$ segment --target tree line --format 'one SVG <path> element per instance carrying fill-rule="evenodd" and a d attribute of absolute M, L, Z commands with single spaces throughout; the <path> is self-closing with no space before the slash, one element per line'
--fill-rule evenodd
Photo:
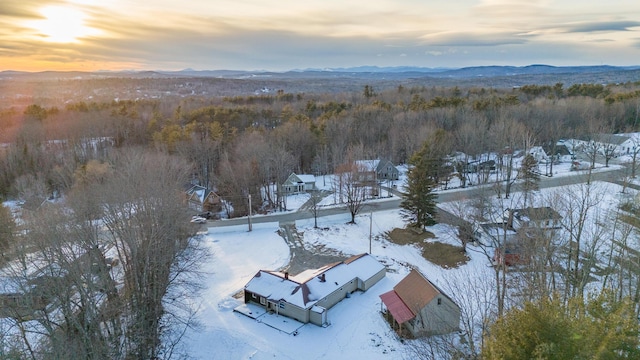
<path fill-rule="evenodd" d="M 0 115 L 8 145 L 1 160 L 0 194 L 6 197 L 19 194 L 20 177 L 35 175 L 47 191 L 64 191 L 69 185 L 68 176 L 63 175 L 65 167 L 75 168 L 92 157 L 82 142 L 92 138 L 110 138 L 115 147 L 141 146 L 184 158 L 193 168 L 190 174 L 196 182 L 236 201 L 249 194 L 265 201 L 256 203 L 256 211 L 278 207 L 281 202 L 276 192 L 263 197 L 260 190 L 269 184 L 280 183 L 291 173 L 329 174 L 352 159 L 387 159 L 397 164 L 406 163 L 423 145 L 424 141 L 438 131 L 445 131 L 448 151 L 464 153 L 470 160 L 481 160 L 482 155 L 522 145 L 522 138 L 528 138 L 526 146 L 541 145 L 550 148 L 561 138 L 587 138 L 595 134 L 633 131 L 638 127 L 639 98 L 638 84 L 630 84 L 608 86 L 587 84 L 573 85 L 565 90 L 561 83 L 554 86 L 529 85 L 514 89 L 398 87 L 378 90 L 369 85 L 360 93 L 338 94 L 297 94 L 290 96 L 280 90 L 278 94 L 228 98 L 172 98 L 167 101 L 143 100 L 124 100 L 101 103 L 79 102 L 48 108 L 33 103 L 22 110 L 10 109 Z M 58 146 L 56 153 L 45 150 L 48 146 Z M 238 215 L 243 215 L 242 204 L 238 203 Z"/>

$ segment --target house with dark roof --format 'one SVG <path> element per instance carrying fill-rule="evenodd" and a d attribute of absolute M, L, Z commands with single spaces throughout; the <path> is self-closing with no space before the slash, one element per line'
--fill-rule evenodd
<path fill-rule="evenodd" d="M 402 336 L 405 329 L 414 337 L 446 334 L 459 330 L 461 311 L 458 305 L 438 287 L 413 268 L 408 275 L 404 278 L 390 291 L 380 295 L 383 304 L 386 308 L 386 314 L 391 322 L 394 329 Z"/>
<path fill-rule="evenodd" d="M 512 228 L 516 231 L 531 229 L 548 230 L 560 228 L 562 216 L 557 211 L 550 207 L 526 207 L 528 208 L 516 209 L 508 209 L 505 211 L 506 215 L 504 220 L 507 221 L 508 226 Z"/>
<path fill-rule="evenodd" d="M 525 264 L 529 262 L 532 255 L 534 255 L 540 246 L 539 240 L 551 237 L 555 231 L 561 227 L 562 216 L 557 211 L 550 207 L 529 207 L 518 209 L 506 209 L 503 216 L 503 222 L 480 224 L 478 231 L 474 235 L 482 244 L 494 247 L 494 253 L 493 260 L 495 264 L 504 264 L 508 266 Z"/>
<path fill-rule="evenodd" d="M 218 212 L 222 210 L 222 201 L 219 195 L 213 191 L 202 186 L 196 185 L 192 185 L 185 191 L 188 208 L 201 212 L 205 211 Z"/>
<path fill-rule="evenodd" d="M 354 162 L 358 170 L 358 178 L 360 182 L 370 182 L 399 180 L 399 171 L 391 161 L 387 160 L 373 159 L 375 160 L 358 160 Z"/>
<path fill-rule="evenodd" d="M 319 269 L 307 270 L 295 276 L 291 276 L 286 272 L 260 270 L 254 276 L 244 287 L 244 302 L 260 305 L 268 311 L 292 318 L 302 323 L 312 323 L 319 326 L 328 324 L 328 310 L 355 291 L 366 291 L 384 277 L 387 269 L 370 254 L 360 254 L 343 261 L 327 265 Z"/>

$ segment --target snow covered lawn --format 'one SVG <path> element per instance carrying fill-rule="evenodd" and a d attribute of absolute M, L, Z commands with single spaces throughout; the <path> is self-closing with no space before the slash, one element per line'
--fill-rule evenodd
<path fill-rule="evenodd" d="M 283 239 L 277 234 L 278 223 L 257 224 L 252 232 L 246 232 L 246 226 L 213 228 L 201 240 L 214 253 L 207 267 L 206 290 L 202 295 L 199 316 L 204 328 L 188 334 L 187 345 L 191 356 L 201 359 L 319 359 L 332 358 L 377 359 L 400 358 L 406 354 L 406 345 L 400 342 L 380 314 L 381 302 L 379 295 L 392 289 L 409 271 L 408 265 L 416 266 L 431 280 L 446 291 L 450 288 L 444 280 L 466 277 L 470 274 L 489 276 L 486 258 L 482 254 L 470 252 L 471 261 L 461 268 L 446 270 L 426 261 L 416 247 L 395 245 L 379 237 L 385 232 L 404 225 L 397 210 L 374 213 L 372 222 L 369 214 L 358 216 L 356 225 L 347 225 L 348 215 L 338 215 L 319 219 L 321 229 L 313 229 L 313 220 L 297 221 L 297 230 L 304 233 L 304 241 L 310 244 L 326 246 L 350 255 L 368 252 L 370 222 L 372 230 L 372 254 L 388 268 L 387 276 L 365 293 L 357 292 L 328 311 L 329 326 L 325 328 L 307 324 L 300 328 L 296 336 L 282 332 L 232 310 L 243 301 L 234 297 L 259 269 L 276 270 L 288 264 L 289 249 Z M 445 225 L 438 225 L 430 229 L 438 237 L 432 240 L 455 244 L 454 230 Z"/>

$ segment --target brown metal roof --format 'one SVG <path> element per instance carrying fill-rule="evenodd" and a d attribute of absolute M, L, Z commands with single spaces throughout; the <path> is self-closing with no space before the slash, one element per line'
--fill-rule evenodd
<path fill-rule="evenodd" d="M 420 273 L 413 268 L 410 273 L 397 284 L 394 288 L 394 290 L 400 298 L 413 313 L 416 314 L 437 296 L 440 294 L 440 291 Z"/>
<path fill-rule="evenodd" d="M 414 318 L 415 314 L 411 311 L 397 294 L 394 290 L 392 290 L 379 296 L 395 320 L 400 324 L 401 324 Z"/>

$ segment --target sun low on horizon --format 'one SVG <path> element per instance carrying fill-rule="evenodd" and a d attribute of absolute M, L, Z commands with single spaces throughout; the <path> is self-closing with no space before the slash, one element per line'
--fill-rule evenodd
<path fill-rule="evenodd" d="M 620 0 L 616 6 L 609 6 L 598 0 L 569 0 L 565 2 L 541 0 L 461 0 L 456 2 L 409 0 L 380 0 L 372 4 L 364 0 L 308 2 L 281 0 L 277 4 L 256 0 L 185 0 L 178 2 L 169 0 L 0 0 L 0 70 L 36 71 L 55 70 L 177 70 L 187 68 L 210 70 L 220 69 L 284 71 L 294 69 L 363 66 L 463 67 L 467 66 L 548 64 L 557 66 L 596 65 L 604 64 L 621 66 L 640 65 L 640 3 L 636 0 Z"/>
<path fill-rule="evenodd" d="M 40 20 L 33 20 L 28 24 L 42 36 L 45 41 L 60 43 L 65 43 L 76 42 L 81 38 L 96 31 L 89 28 L 84 24 L 85 15 L 79 10 L 67 7 L 59 6 L 48 6 L 39 10 L 44 18 Z"/>

